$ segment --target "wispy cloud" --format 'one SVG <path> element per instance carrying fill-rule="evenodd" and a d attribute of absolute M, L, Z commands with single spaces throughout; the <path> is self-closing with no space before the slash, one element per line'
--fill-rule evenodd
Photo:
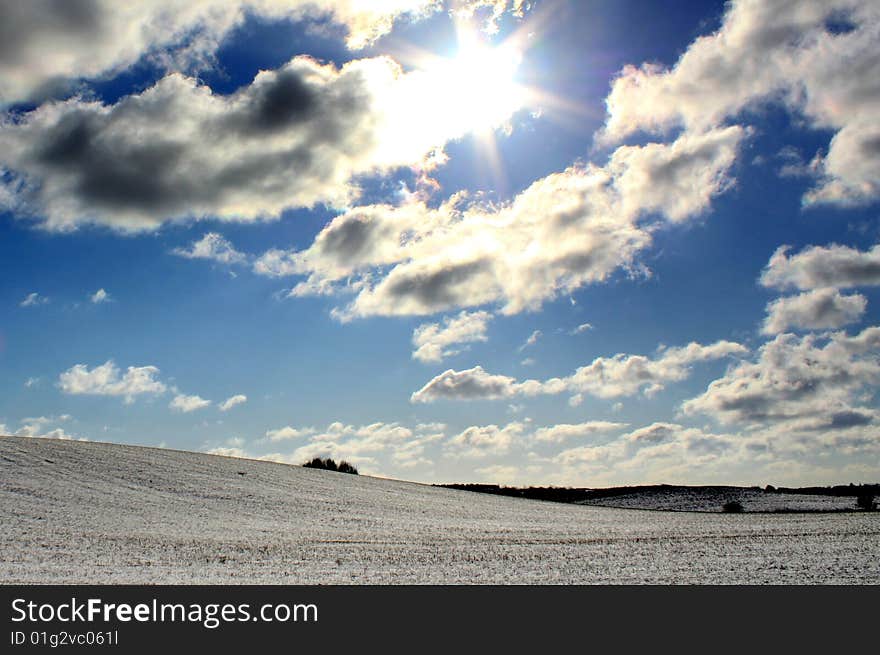
<path fill-rule="evenodd" d="M 487 327 L 492 315 L 485 311 L 471 312 L 463 311 L 456 316 L 443 318 L 442 323 L 426 323 L 419 326 L 414 330 L 412 339 L 415 349 L 412 354 L 413 358 L 423 362 L 438 362 L 445 358 L 461 352 L 463 348 L 455 348 L 459 344 L 467 344 L 487 341 Z"/>
<path fill-rule="evenodd" d="M 30 292 L 19 304 L 19 306 L 24 307 L 29 307 L 36 306 L 49 303 L 50 302 L 49 298 L 42 296 L 37 292 Z"/>
<path fill-rule="evenodd" d="M 172 250 L 172 254 L 191 259 L 205 259 L 224 264 L 239 264 L 247 261 L 247 256 L 235 249 L 233 245 L 220 234 L 213 232 L 208 232 L 201 239 L 190 244 L 189 248 L 183 248 L 179 247 Z"/>
<path fill-rule="evenodd" d="M 218 405 L 220 411 L 226 412 L 236 406 L 244 403 L 248 400 L 247 396 L 243 394 L 237 394 L 228 398 Z"/>
<path fill-rule="evenodd" d="M 589 323 L 583 323 L 572 329 L 569 333 L 572 336 L 580 334 L 593 329 L 593 325 Z"/>
<path fill-rule="evenodd" d="M 96 304 L 110 302 L 112 299 L 109 293 L 106 292 L 104 288 L 99 288 L 95 293 L 90 295 L 90 302 Z"/>
<path fill-rule="evenodd" d="M 204 399 L 197 395 L 176 394 L 168 405 L 170 409 L 183 413 L 188 413 L 206 408 L 212 404 L 210 400 Z"/>
<path fill-rule="evenodd" d="M 519 346 L 518 351 L 522 352 L 525 349 L 536 344 L 539 339 L 541 338 L 542 334 L 541 330 L 535 329 L 522 345 Z"/>

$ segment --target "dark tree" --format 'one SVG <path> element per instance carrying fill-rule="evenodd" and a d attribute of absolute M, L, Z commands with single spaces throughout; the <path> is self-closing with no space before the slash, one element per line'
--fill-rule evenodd
<path fill-rule="evenodd" d="M 874 495 L 865 493 L 867 494 L 862 494 L 857 497 L 857 506 L 862 509 L 866 511 L 875 511 L 877 508 L 877 504 Z"/>
<path fill-rule="evenodd" d="M 303 464 L 303 467 L 321 469 L 358 475 L 358 472 L 356 468 L 344 460 L 338 464 L 331 458 L 324 458 L 316 457 L 311 460 Z"/>
<path fill-rule="evenodd" d="M 744 511 L 744 507 L 740 502 L 736 500 L 732 500 L 725 503 L 722 508 L 725 513 L 740 513 Z"/>
<path fill-rule="evenodd" d="M 339 464 L 337 470 L 340 472 L 353 474 L 357 475 L 358 473 L 357 469 L 354 466 L 343 460 Z"/>

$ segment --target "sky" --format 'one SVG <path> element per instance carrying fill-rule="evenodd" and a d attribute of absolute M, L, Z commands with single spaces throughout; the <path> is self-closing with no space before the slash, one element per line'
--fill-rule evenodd
<path fill-rule="evenodd" d="M 119 3 L 112 0 L 0 1 L 0 434 L 138 444 L 300 464 L 316 456 L 346 459 L 367 474 L 417 481 L 582 486 L 649 484 L 809 485 L 880 481 L 880 293 L 880 2 L 857 0 L 691 2 L 464 0 L 214 0 Z"/>

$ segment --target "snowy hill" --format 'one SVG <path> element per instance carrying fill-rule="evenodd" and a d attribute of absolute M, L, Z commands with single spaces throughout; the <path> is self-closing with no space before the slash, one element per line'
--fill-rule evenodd
<path fill-rule="evenodd" d="M 668 513 L 569 505 L 487 495 L 271 463 L 168 450 L 88 442 L 0 437 L 0 577 L 4 582 L 47 583 L 595 583 L 880 582 L 880 562 L 876 556 L 880 535 L 880 519 L 871 514 L 743 515 Z"/>

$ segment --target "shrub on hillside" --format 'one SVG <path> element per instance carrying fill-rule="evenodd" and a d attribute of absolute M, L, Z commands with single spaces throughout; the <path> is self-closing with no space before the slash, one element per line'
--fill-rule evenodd
<path fill-rule="evenodd" d="M 725 513 L 740 513 L 744 511 L 744 507 L 740 502 L 736 500 L 725 502 L 722 508 Z"/>
<path fill-rule="evenodd" d="M 866 511 L 873 511 L 877 510 L 877 502 L 875 501 L 875 497 L 871 494 L 862 494 L 857 497 L 857 506 L 862 509 Z"/>
<path fill-rule="evenodd" d="M 358 471 L 354 466 L 343 460 L 337 464 L 332 458 L 324 458 L 316 457 L 311 460 L 303 464 L 304 467 L 321 469 L 346 473 L 357 475 Z"/>

